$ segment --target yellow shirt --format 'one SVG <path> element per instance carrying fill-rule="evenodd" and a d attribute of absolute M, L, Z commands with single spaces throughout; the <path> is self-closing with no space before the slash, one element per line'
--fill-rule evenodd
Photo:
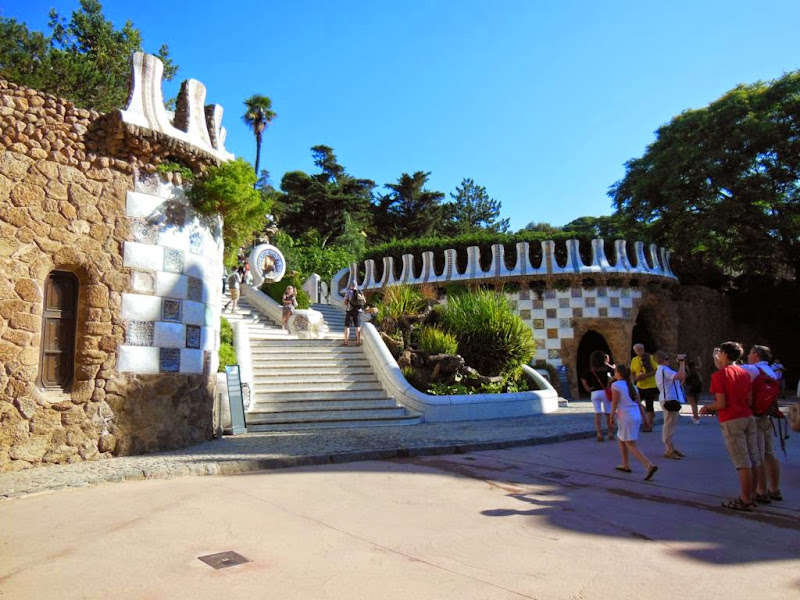
<path fill-rule="evenodd" d="M 634 379 L 640 375 L 646 372 L 646 370 L 639 356 L 637 355 L 632 359 L 630 367 L 631 373 Z M 635 382 L 636 387 L 643 389 L 647 389 L 656 388 L 655 371 L 651 376 L 645 379 Z M 652 354 L 650 356 L 650 361 L 653 371 L 659 367 Z"/>

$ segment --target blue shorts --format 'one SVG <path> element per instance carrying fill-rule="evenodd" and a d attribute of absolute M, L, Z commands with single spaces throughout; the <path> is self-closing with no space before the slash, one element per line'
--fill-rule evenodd
<path fill-rule="evenodd" d="M 353 326 L 360 327 L 360 312 L 359 308 L 354 310 L 347 310 L 345 317 L 345 327 Z"/>

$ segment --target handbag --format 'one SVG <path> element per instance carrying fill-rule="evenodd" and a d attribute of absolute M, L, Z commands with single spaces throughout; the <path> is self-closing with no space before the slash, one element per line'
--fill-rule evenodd
<path fill-rule="evenodd" d="M 607 399 L 609 402 L 612 401 L 612 394 L 611 385 L 609 384 L 604 387 L 604 391 Z M 592 369 L 592 372 L 602 387 L 603 383 L 599 377 L 594 369 Z"/>
<path fill-rule="evenodd" d="M 677 400 L 667 400 L 662 405 L 663 409 L 669 412 L 680 412 L 681 408 L 681 403 Z M 675 380 L 673 378 L 673 385 L 675 392 L 676 397 L 680 397 Z M 664 371 L 662 371 L 662 385 L 665 389 L 663 394 L 666 396 L 665 380 Z"/>

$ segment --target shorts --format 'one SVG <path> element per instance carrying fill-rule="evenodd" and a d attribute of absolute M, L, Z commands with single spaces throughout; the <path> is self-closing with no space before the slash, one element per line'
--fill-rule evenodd
<path fill-rule="evenodd" d="M 282 314 L 284 318 L 288 318 L 293 312 L 293 306 L 283 306 L 282 310 Z"/>
<path fill-rule="evenodd" d="M 660 393 L 657 387 L 653 388 L 646 388 L 648 389 L 637 388 L 638 391 L 642 400 L 645 402 L 646 412 L 654 412 L 654 403 L 659 397 Z"/>
<path fill-rule="evenodd" d="M 356 327 L 360 327 L 360 310 L 347 310 L 345 317 L 345 327 L 350 327 L 351 325 Z"/>
<path fill-rule="evenodd" d="M 777 458 L 775 452 L 775 441 L 773 427 L 772 423 L 769 417 L 755 417 L 756 426 L 757 444 L 758 455 L 761 462 L 766 458 Z"/>
<path fill-rule="evenodd" d="M 758 455 L 756 427 L 755 420 L 752 416 L 720 422 L 720 426 L 727 452 L 736 469 L 757 467 L 761 464 Z"/>
<path fill-rule="evenodd" d="M 240 289 L 238 288 L 234 288 L 230 289 L 230 297 L 232 301 L 237 301 L 240 297 Z"/>
<path fill-rule="evenodd" d="M 608 399 L 604 390 L 591 391 L 591 399 L 595 414 L 598 413 L 611 414 L 611 401 Z"/>

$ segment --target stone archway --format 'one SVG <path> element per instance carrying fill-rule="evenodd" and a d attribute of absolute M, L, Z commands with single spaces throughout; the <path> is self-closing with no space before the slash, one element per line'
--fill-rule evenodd
<path fill-rule="evenodd" d="M 576 373 L 578 378 L 589 368 L 589 356 L 596 350 L 598 350 L 613 357 L 612 352 L 605 338 L 599 333 L 593 329 L 588 331 L 583 335 L 578 344 L 575 366 Z M 585 391 L 581 385 L 578 385 L 579 395 L 585 397 L 589 397 L 589 393 Z"/>

